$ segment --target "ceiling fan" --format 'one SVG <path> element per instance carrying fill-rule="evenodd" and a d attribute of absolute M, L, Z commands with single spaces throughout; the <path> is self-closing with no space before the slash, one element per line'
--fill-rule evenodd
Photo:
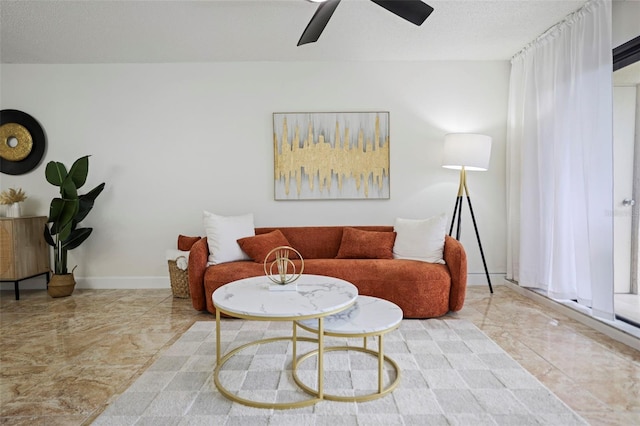
<path fill-rule="evenodd" d="M 420 0 L 370 0 L 375 3 L 402 18 L 418 26 L 420 26 L 435 9 Z M 320 3 L 298 42 L 297 46 L 317 41 L 341 0 L 310 0 L 308 1 Z"/>

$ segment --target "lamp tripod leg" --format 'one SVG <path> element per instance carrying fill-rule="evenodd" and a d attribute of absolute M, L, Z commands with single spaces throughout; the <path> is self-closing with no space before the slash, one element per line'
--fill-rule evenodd
<path fill-rule="evenodd" d="M 459 240 L 461 232 L 461 221 L 463 201 L 462 200 L 462 196 L 457 196 L 449 232 L 448 236 L 452 236 L 455 223 L 456 227 L 456 234 L 455 239 Z"/>
<path fill-rule="evenodd" d="M 457 218 L 456 236 L 456 240 L 460 240 L 461 231 L 462 211 L 463 204 L 462 197 L 463 196 L 458 196 L 459 200 Z"/>
<path fill-rule="evenodd" d="M 456 202 L 454 208 L 452 218 L 449 232 L 449 236 L 453 235 L 452 234 L 454 225 L 458 211 L 459 204 L 461 204 L 461 197 L 459 196 L 456 197 Z"/>
<path fill-rule="evenodd" d="M 470 198 L 467 193 L 467 199 L 475 231 L 477 239 L 484 268 L 488 283 L 489 288 L 491 293 L 493 293 L 493 291 L 489 273 L 487 267 L 483 250 L 478 230 Z"/>

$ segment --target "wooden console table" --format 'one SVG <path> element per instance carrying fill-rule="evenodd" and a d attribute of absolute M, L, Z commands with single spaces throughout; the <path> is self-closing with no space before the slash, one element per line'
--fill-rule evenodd
<path fill-rule="evenodd" d="M 0 282 L 14 282 L 15 298 L 19 301 L 19 281 L 45 274 L 49 283 L 50 261 L 49 247 L 45 241 L 43 235 L 47 217 L 43 216 L 36 217 L 0 218 Z"/>

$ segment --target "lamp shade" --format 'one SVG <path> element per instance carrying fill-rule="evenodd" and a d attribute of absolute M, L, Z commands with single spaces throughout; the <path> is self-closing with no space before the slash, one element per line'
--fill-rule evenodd
<path fill-rule="evenodd" d="M 445 135 L 444 151 L 442 165 L 445 168 L 460 170 L 464 166 L 465 170 L 480 171 L 486 171 L 489 165 L 491 150 L 492 138 L 486 135 L 465 133 L 453 133 Z"/>

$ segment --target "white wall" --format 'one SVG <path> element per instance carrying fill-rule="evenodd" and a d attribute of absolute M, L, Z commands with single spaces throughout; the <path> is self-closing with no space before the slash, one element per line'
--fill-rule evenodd
<path fill-rule="evenodd" d="M 640 35 L 640 1 L 632 0 L 618 0 L 612 2 L 612 47 L 615 48 L 627 42 Z"/>
<path fill-rule="evenodd" d="M 443 212 L 451 215 L 457 189 L 458 172 L 440 168 L 443 137 L 447 132 L 478 132 L 493 136 L 494 144 L 489 172 L 468 173 L 469 185 L 490 273 L 505 272 L 505 139 L 509 62 L 492 62 L 211 63 L 205 64 L 2 65 L 0 70 L 1 109 L 19 109 L 35 116 L 47 133 L 47 150 L 41 164 L 30 173 L 16 176 L 1 174 L 0 188 L 22 187 L 29 197 L 22 211 L 28 215 L 47 215 L 49 201 L 58 191 L 44 180 L 45 163 L 54 159 L 70 166 L 75 158 L 91 154 L 87 190 L 104 180 L 108 184 L 84 224 L 95 228 L 90 240 L 70 253 L 70 265 L 80 264 L 76 272 L 80 286 L 105 288 L 168 286 L 165 248 L 175 248 L 177 234 L 202 235 L 201 215 L 203 209 L 225 215 L 254 213 L 256 226 L 392 224 L 395 217 L 423 218 Z M 391 200 L 311 201 L 273 201 L 272 113 L 304 111 L 390 111 Z M 462 242 L 467 247 L 470 271 L 484 284 L 483 270 L 471 221 L 465 205 Z"/>

